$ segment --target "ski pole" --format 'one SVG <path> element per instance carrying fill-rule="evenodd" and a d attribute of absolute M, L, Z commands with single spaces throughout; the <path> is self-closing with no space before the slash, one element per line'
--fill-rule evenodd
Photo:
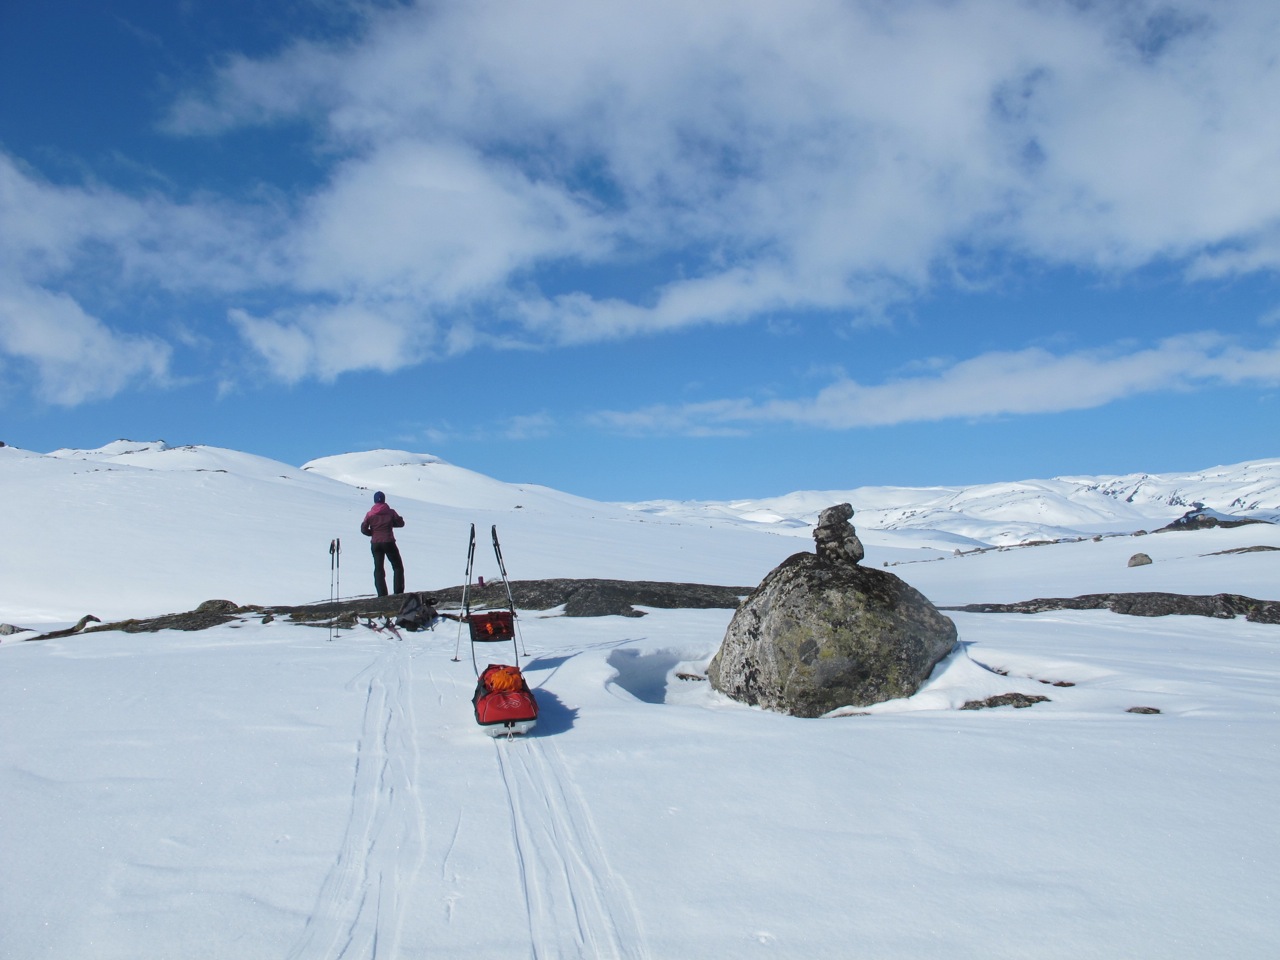
<path fill-rule="evenodd" d="M 459 652 L 462 626 L 469 618 L 469 595 L 475 549 L 475 526 L 473 522 L 470 527 L 469 544 L 468 549 L 462 601 L 463 615 L 458 621 L 458 631 L 453 662 L 460 662 Z"/>
<path fill-rule="evenodd" d="M 337 597 L 338 549 L 338 540 L 329 540 L 329 603 L 332 604 Z M 329 613 L 333 618 L 329 623 L 329 639 L 333 641 L 338 635 L 338 613 L 330 609 Z"/>
<path fill-rule="evenodd" d="M 491 528 L 491 533 L 495 555 L 508 599 L 509 606 L 515 626 L 515 631 L 520 641 L 520 646 L 524 656 L 528 658 L 527 649 L 524 644 L 522 632 L 517 620 L 513 596 L 504 562 L 495 523 Z"/>

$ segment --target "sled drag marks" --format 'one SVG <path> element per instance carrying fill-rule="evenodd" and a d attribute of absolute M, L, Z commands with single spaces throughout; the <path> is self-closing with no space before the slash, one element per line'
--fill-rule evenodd
<path fill-rule="evenodd" d="M 408 648 L 391 643 L 360 677 L 367 680 L 366 698 L 353 775 L 350 812 L 339 855 L 327 875 L 301 937 L 288 956 L 289 960 L 322 960 L 392 958 L 399 956 L 400 940 L 425 857 L 424 814 L 418 792 L 420 753 L 413 710 L 411 657 Z"/>
<path fill-rule="evenodd" d="M 588 809 L 557 747 L 537 738 L 499 739 L 495 741 L 502 775 L 511 805 L 513 835 L 527 909 L 533 960 L 646 960 L 649 955 L 630 892 L 622 878 L 609 865 Z"/>

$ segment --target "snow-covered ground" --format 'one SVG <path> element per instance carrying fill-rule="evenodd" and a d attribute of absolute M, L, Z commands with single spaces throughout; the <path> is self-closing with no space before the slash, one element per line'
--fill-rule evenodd
<path fill-rule="evenodd" d="M 330 642 L 328 630 L 249 618 L 204 632 L 96 633 L 30 643 L 0 636 L 0 958 L 618 957 L 623 958 L 1272 958 L 1278 941 L 1280 626 L 1185 617 L 1131 618 L 1100 611 L 1018 615 L 954 614 L 962 644 L 916 696 L 847 717 L 804 721 L 741 706 L 675 674 L 700 672 L 720 642 L 730 611 L 652 611 L 644 618 L 571 619 L 527 610 L 518 618 L 542 717 L 534 735 L 508 742 L 484 737 L 470 715 L 474 672 L 452 626 L 398 641 L 359 628 Z M 91 612 L 105 619 L 185 610 L 208 598 L 277 603 L 328 598 L 330 539 L 344 538 L 343 594 L 369 591 L 368 550 L 355 528 L 377 487 L 409 521 L 401 537 L 412 589 L 460 583 L 468 524 L 498 525 L 510 575 L 663 579 L 751 585 L 788 554 L 813 547 L 805 524 L 829 497 L 795 494 L 795 503 L 611 505 L 479 476 L 431 457 L 387 451 L 327 458 L 300 469 L 230 451 L 120 443 L 100 451 L 0 452 L 0 622 L 49 630 Z M 1030 484 L 1009 484 L 1001 517 L 990 520 L 993 494 L 945 493 L 955 502 L 981 500 L 988 516 L 945 513 L 971 530 L 874 523 L 868 496 L 855 519 L 873 565 L 886 565 L 940 605 L 1145 589 L 1280 598 L 1280 551 L 1224 552 L 1280 544 L 1280 526 L 1092 537 L 1159 527 L 1187 510 L 1167 495 L 1119 499 L 1134 522 L 1054 508 L 1051 516 L 1011 508 Z M 963 554 L 1012 524 L 1086 539 Z M 1260 489 L 1277 460 L 1204 472 L 1217 486 Z M 1032 708 L 959 711 L 964 702 L 1010 691 L 1050 697 Z M 1233 515 L 1278 509 L 1259 493 L 1245 509 L 1212 499 L 1202 484 L 1190 500 Z M 937 504 L 938 490 L 894 493 L 894 511 Z M 497 574 L 482 539 L 476 572 Z M 1139 549 L 1155 562 L 1128 568 Z M 1075 478 L 1080 489 L 1112 482 Z"/>

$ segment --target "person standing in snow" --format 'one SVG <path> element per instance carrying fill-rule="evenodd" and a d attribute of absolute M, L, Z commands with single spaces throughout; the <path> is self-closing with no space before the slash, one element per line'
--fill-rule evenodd
<path fill-rule="evenodd" d="M 405 526 L 405 520 L 385 503 L 385 493 L 379 491 L 374 494 L 374 506 L 368 511 L 360 527 L 362 534 L 371 537 L 371 548 L 374 561 L 374 579 L 377 596 L 382 597 L 388 595 L 384 561 L 389 559 L 393 570 L 395 594 L 402 594 L 405 588 L 403 563 L 392 529 Z"/>

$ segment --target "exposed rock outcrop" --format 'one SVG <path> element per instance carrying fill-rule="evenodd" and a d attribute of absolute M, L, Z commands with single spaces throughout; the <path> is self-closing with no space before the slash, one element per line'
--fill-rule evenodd
<path fill-rule="evenodd" d="M 966 701 L 959 709 L 964 710 L 972 710 L 1010 706 L 1020 709 L 1029 707 L 1042 702 L 1050 702 L 1048 697 L 1037 695 L 1028 695 L 1016 692 L 1012 692 L 982 699 Z"/>
<path fill-rule="evenodd" d="M 1153 562 L 1151 557 L 1145 553 L 1139 552 L 1130 557 L 1127 564 L 1128 567 L 1135 567 L 1149 565 Z"/>
<path fill-rule="evenodd" d="M 893 574 L 859 565 L 864 551 L 849 520 L 853 509 L 845 504 L 824 511 L 814 534 L 818 552 L 796 554 L 774 569 L 739 607 L 708 670 L 708 678 L 716 689 L 739 701 L 798 716 L 817 717 L 844 706 L 863 706 L 913 694 L 956 643 L 956 628 L 924 596 Z"/>
<path fill-rule="evenodd" d="M 563 605 L 565 616 L 578 617 L 617 615 L 640 618 L 645 613 L 632 605 L 666 609 L 734 609 L 751 587 L 646 581 L 552 579 L 536 581 L 511 581 L 511 590 L 518 610 L 547 610 Z M 30 638 L 36 640 L 67 636 L 77 632 L 121 631 L 130 633 L 155 632 L 168 629 L 190 631 L 223 625 L 238 619 L 255 618 L 267 622 L 283 617 L 303 624 L 354 626 L 359 619 L 394 616 L 400 609 L 404 596 L 375 597 L 369 596 L 297 605 L 243 606 L 226 599 L 207 600 L 191 611 L 86 626 L 99 618 L 88 616 L 73 628 Z M 501 582 L 472 588 L 470 600 L 473 611 L 507 606 L 507 596 Z M 462 586 L 429 591 L 441 607 L 461 605 Z"/>
<path fill-rule="evenodd" d="M 1158 533 L 1218 528 L 1231 528 L 1254 524 L 1263 524 L 1269 522 L 1255 518 L 1237 517 L 1220 513 L 1207 507 L 1202 503 L 1196 503 L 1186 514 L 1154 532 Z"/>
<path fill-rule="evenodd" d="M 981 603 L 941 608 L 949 611 L 983 613 L 1019 613 L 1030 614 L 1061 610 L 1081 610 L 1106 609 L 1119 614 L 1152 617 L 1171 615 L 1191 615 L 1228 619 L 1244 615 L 1248 621 L 1263 623 L 1280 623 L 1280 601 L 1259 600 L 1245 596 L 1232 594 L 1200 595 L 1187 595 L 1158 592 L 1092 594 L 1069 598 L 1040 598 L 1012 603 Z"/>
<path fill-rule="evenodd" d="M 563 605 L 565 617 L 586 617 L 613 615 L 640 617 L 645 614 L 635 606 L 663 609 L 735 609 L 744 596 L 751 592 L 751 587 L 648 581 L 628 581 L 601 579 L 548 579 L 509 582 L 517 610 L 549 610 Z M 295 618 L 324 619 L 332 616 L 335 609 L 350 610 L 363 617 L 396 615 L 403 597 L 370 597 L 296 607 L 271 607 L 271 612 Z M 509 599 L 500 580 L 471 588 L 469 602 L 473 610 L 506 607 Z M 463 590 L 460 585 L 427 592 L 436 599 L 440 609 L 461 607 Z"/>
<path fill-rule="evenodd" d="M 645 614 L 634 606 L 664 609 L 734 609 L 752 589 L 748 587 L 648 581 L 628 581 L 597 579 L 574 580 L 555 579 L 536 581 L 511 581 L 512 593 L 518 609 L 544 610 L 563 605 L 565 617 L 584 617 L 614 615 L 639 617 Z M 498 603 L 505 606 L 506 598 L 504 593 Z M 494 597 L 503 590 L 498 583 Z"/>
<path fill-rule="evenodd" d="M 91 614 L 86 614 L 72 627 L 65 629 L 49 632 L 28 639 L 33 640 L 41 640 L 61 638 L 73 635 L 84 631 L 89 623 L 100 623 L 100 618 Z"/>

